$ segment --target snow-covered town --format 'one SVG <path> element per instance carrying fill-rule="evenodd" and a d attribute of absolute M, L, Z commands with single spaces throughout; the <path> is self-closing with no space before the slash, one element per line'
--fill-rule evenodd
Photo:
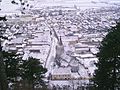
<path fill-rule="evenodd" d="M 120 8 L 117 4 L 117 6 L 104 7 L 98 8 L 90 8 L 82 10 L 81 8 L 75 5 L 73 7 L 57 6 L 49 6 L 38 9 L 39 8 L 29 10 L 29 11 L 30 12 L 26 11 L 26 14 L 12 14 L 6 15 L 7 20 L 4 24 L 2 21 L 0 23 L 4 25 L 9 25 L 9 26 L 4 35 L 5 36 L 9 37 L 8 39 L 3 42 L 2 41 L 3 50 L 8 51 L 16 51 L 21 55 L 22 55 L 24 60 L 28 58 L 29 57 L 33 57 L 39 59 L 43 66 L 48 70 L 46 74 L 44 79 L 51 89 L 52 90 L 54 89 L 51 88 L 58 88 L 54 90 L 81 90 L 83 89 L 76 89 L 81 87 L 79 86 L 84 86 L 89 84 L 89 80 L 93 77 L 94 71 L 96 68 L 95 64 L 98 60 L 96 56 L 97 52 L 99 51 L 99 47 L 100 43 L 107 33 L 109 28 L 116 25 L 116 23 L 120 18 Z"/>

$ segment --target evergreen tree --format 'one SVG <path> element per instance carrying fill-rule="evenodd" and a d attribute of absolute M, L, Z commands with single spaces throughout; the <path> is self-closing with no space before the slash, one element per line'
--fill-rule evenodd
<path fill-rule="evenodd" d="M 44 83 L 42 79 L 44 76 L 44 75 L 47 71 L 47 69 L 42 66 L 39 60 L 35 58 L 29 57 L 28 60 L 24 61 L 23 66 L 24 73 L 23 74 L 23 80 L 27 81 L 27 82 L 31 88 L 29 89 L 32 90 L 30 89 L 34 90 L 34 86 L 38 85 L 38 86 L 42 85 L 40 86 L 44 86 Z"/>
<path fill-rule="evenodd" d="M 20 81 L 18 81 L 18 78 L 21 78 L 21 72 L 22 74 L 21 70 L 21 66 L 23 62 L 22 61 L 22 57 L 14 52 L 7 52 L 3 51 L 2 53 L 3 57 L 3 59 L 5 66 L 5 70 L 8 82 L 9 83 L 13 83 L 12 87 L 13 85 L 13 88 L 15 88 L 15 84 Z"/>
<path fill-rule="evenodd" d="M 99 54 L 98 52 L 97 56 L 99 60 L 97 64 L 96 62 L 97 70 L 95 70 L 95 74 L 93 80 L 95 87 L 96 90 L 120 90 L 120 23 L 116 23 L 118 24 L 116 26 L 111 28 L 106 36 L 101 43 L 99 50 Z"/>
<path fill-rule="evenodd" d="M 3 57 L 2 57 L 2 51 L 0 51 L 0 90 L 7 90 L 8 89 L 7 76 L 6 76 L 6 72 L 5 72 L 5 65 L 4 65 Z M 1 46 L 0 46 L 0 49 L 1 49 Z M 0 44 L 1 45 L 1 44 Z"/>
<path fill-rule="evenodd" d="M 3 36 L 3 32 L 4 33 L 6 29 L 6 25 L 4 28 L 3 23 L 4 22 L 1 22 L 0 25 L 0 90 L 7 90 L 8 89 L 7 78 L 5 71 L 5 67 L 3 59 L 2 50 L 2 44 L 1 46 L 2 39 L 6 39 L 7 38 Z M 0 21 L 5 21 L 6 21 L 6 17 L 0 17 Z"/>
<path fill-rule="evenodd" d="M 40 60 L 30 57 L 29 56 L 28 60 L 22 60 L 22 57 L 18 54 L 15 53 L 17 52 L 8 52 L 2 51 L 3 59 L 5 67 L 5 73 L 7 77 L 8 84 L 11 83 L 12 83 L 11 88 L 11 89 L 15 90 L 19 90 L 23 89 L 28 90 L 34 90 L 34 86 L 38 86 L 37 85 L 42 87 L 46 87 L 43 85 L 45 85 L 44 81 L 42 79 L 47 70 L 44 68 L 43 67 L 39 61 Z"/>

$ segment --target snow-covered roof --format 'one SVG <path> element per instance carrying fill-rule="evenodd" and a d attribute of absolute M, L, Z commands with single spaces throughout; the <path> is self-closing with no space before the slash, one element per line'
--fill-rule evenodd
<path fill-rule="evenodd" d="M 61 62 L 61 66 L 66 67 L 68 66 L 68 62 L 66 62 L 62 60 Z"/>
<path fill-rule="evenodd" d="M 61 75 L 70 74 L 71 72 L 71 68 L 69 67 L 64 67 L 66 68 L 61 67 L 60 68 L 56 68 L 54 70 L 53 68 L 52 75 Z"/>
<path fill-rule="evenodd" d="M 89 51 L 89 48 L 87 47 L 79 47 L 81 48 L 76 48 L 76 52 L 77 50 L 84 51 Z"/>
<path fill-rule="evenodd" d="M 81 76 L 77 73 L 71 73 L 71 77 L 74 78 L 79 78 Z"/>
<path fill-rule="evenodd" d="M 79 64 L 79 68 L 80 68 L 78 72 L 79 72 L 81 78 L 82 77 L 88 77 L 88 73 L 84 66 L 80 65 Z"/>
<path fill-rule="evenodd" d="M 66 85 L 70 85 L 70 82 L 67 80 L 62 81 L 64 80 L 55 80 L 57 81 L 54 80 L 49 82 L 51 83 L 49 84 L 56 85 L 54 86 L 59 85 L 61 86 Z"/>
<path fill-rule="evenodd" d="M 92 54 L 80 54 L 79 56 L 82 58 L 91 58 L 96 57 Z"/>
<path fill-rule="evenodd" d="M 78 36 L 66 36 L 61 38 L 63 39 L 61 40 L 66 41 L 74 41 L 78 40 Z"/>
<path fill-rule="evenodd" d="M 21 36 L 20 38 L 16 38 L 11 41 L 10 43 L 13 44 L 22 44 L 23 42 L 23 38 Z"/>
<path fill-rule="evenodd" d="M 75 44 L 75 47 L 78 48 L 84 48 L 88 47 L 88 45 L 80 43 Z"/>
<path fill-rule="evenodd" d="M 91 48 L 90 50 L 93 54 L 97 54 L 99 50 L 97 49 L 99 48 Z"/>
<path fill-rule="evenodd" d="M 70 60 L 70 65 L 73 66 L 78 66 L 78 61 L 74 59 L 76 58 L 72 58 L 71 62 Z"/>
<path fill-rule="evenodd" d="M 71 57 L 67 55 L 66 55 L 64 52 L 61 56 L 62 59 L 68 62 L 70 62 L 71 58 Z"/>

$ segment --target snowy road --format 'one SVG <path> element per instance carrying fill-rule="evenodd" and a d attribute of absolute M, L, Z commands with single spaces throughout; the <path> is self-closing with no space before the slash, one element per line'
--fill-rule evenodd
<path fill-rule="evenodd" d="M 58 37 L 55 31 L 52 26 L 51 27 L 48 23 L 47 25 L 47 21 L 46 24 L 49 28 L 51 33 L 51 38 L 50 36 L 51 40 L 51 43 L 49 53 L 46 60 L 45 65 L 45 69 L 46 67 L 48 71 L 47 74 L 49 74 L 53 68 L 52 69 L 54 62 L 54 61 L 56 54 L 56 46 L 58 42 Z"/>
<path fill-rule="evenodd" d="M 54 62 L 54 59 L 56 54 L 56 50 L 57 40 L 54 36 L 53 34 L 51 37 L 51 44 L 49 54 L 47 58 L 47 60 L 45 66 L 48 70 L 49 68 L 50 70 L 52 62 Z"/>

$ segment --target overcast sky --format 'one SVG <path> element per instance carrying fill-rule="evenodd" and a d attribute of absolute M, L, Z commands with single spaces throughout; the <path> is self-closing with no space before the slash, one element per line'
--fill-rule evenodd
<path fill-rule="evenodd" d="M 48 6 L 55 6 L 59 5 L 60 7 L 60 5 L 67 6 L 72 6 L 76 5 L 81 7 L 81 9 L 84 8 L 98 7 L 109 6 L 114 4 L 112 3 L 120 3 L 120 0 L 28 0 L 29 2 L 30 3 L 34 5 L 34 7 L 39 8 L 39 7 Z M 14 12 L 20 7 L 17 5 L 13 5 L 11 4 L 11 0 L 2 0 L 2 2 L 0 6 L 0 7 L 2 10 L 1 9 L 0 13 L 7 12 Z M 97 4 L 93 3 L 90 2 L 93 1 L 97 2 Z M 108 2 L 108 4 L 104 3 L 102 2 Z M 20 0 L 15 0 L 18 1 Z M 101 2 L 103 3 L 100 3 Z"/>

